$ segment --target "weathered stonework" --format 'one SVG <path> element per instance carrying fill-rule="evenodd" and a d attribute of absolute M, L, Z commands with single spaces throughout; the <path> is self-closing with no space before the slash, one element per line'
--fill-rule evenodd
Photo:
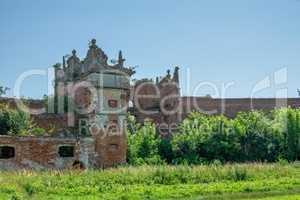
<path fill-rule="evenodd" d="M 108 58 L 104 52 L 96 44 L 96 40 L 92 39 L 90 46 L 86 56 L 82 61 L 77 57 L 75 49 L 72 54 L 66 61 L 63 57 L 63 64 L 62 69 L 59 64 L 54 65 L 55 75 L 55 93 L 53 107 L 53 113 L 34 114 L 33 110 L 38 109 L 42 110 L 44 106 L 44 102 L 38 101 L 27 101 L 25 104 L 32 115 L 32 119 L 41 127 L 55 132 L 43 137 L 32 137 L 0 136 L 0 168 L 5 169 L 31 168 L 38 169 L 42 169 L 47 168 L 52 169 L 79 168 L 103 168 L 121 164 L 126 162 L 126 150 L 127 150 L 125 133 L 124 129 L 130 90 L 130 77 L 134 72 L 133 68 L 126 68 L 124 65 L 124 60 L 120 50 L 117 63 L 112 65 L 108 64 Z M 19 109 L 16 99 L 0 99 L 0 103 L 3 102 L 7 104 L 12 108 Z M 67 100 L 68 104 L 64 104 Z"/>

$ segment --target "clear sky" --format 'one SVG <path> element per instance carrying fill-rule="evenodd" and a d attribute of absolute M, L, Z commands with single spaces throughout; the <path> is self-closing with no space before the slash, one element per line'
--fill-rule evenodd
<path fill-rule="evenodd" d="M 74 47 L 81 59 L 85 56 L 88 46 L 88 41 L 93 38 L 97 38 L 97 44 L 108 54 L 109 58 L 116 58 L 119 49 L 121 49 L 128 65 L 133 66 L 138 65 L 137 73 L 133 78 L 153 78 L 158 75 L 164 75 L 166 70 L 178 65 L 181 71 L 181 86 L 183 95 L 192 95 L 194 87 L 203 81 L 207 81 L 219 88 L 224 84 L 234 81 L 234 85 L 227 89 L 225 97 L 249 97 L 256 83 L 284 67 L 287 69 L 287 82 L 258 92 L 255 96 L 262 97 L 273 97 L 277 88 L 288 87 L 290 97 L 298 96 L 296 90 L 300 85 L 300 19 L 300 0 L 150 0 L 109 0 L 105 1 L 99 0 L 66 1 L 60 0 L 39 1 L 35 0 L 0 0 L 0 84 L 13 88 L 17 79 L 23 72 L 34 69 L 45 69 L 62 60 L 62 56 L 69 54 Z M 40 97 L 47 92 L 47 76 L 34 76 L 25 81 L 22 87 L 22 95 L 29 97 Z M 210 93 L 214 96 L 219 96 L 206 86 L 199 86 L 196 95 L 204 95 Z"/>

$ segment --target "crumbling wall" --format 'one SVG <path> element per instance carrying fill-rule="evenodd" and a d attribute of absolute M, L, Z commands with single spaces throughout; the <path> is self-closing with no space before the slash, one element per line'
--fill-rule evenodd
<path fill-rule="evenodd" d="M 53 134 L 62 133 L 69 128 L 68 123 L 68 118 L 67 114 L 58 114 L 46 113 L 44 114 L 36 115 L 32 115 L 31 117 L 33 121 L 38 127 L 42 128 L 47 131 L 45 132 L 50 132 L 51 136 Z"/>
<path fill-rule="evenodd" d="M 0 159 L 0 169 L 18 169 L 22 168 L 33 169 L 63 169 L 72 168 L 75 161 L 79 161 L 84 164 L 84 167 L 92 167 L 93 158 L 94 152 L 94 144 L 93 140 L 86 140 L 84 139 L 79 142 L 74 138 L 64 138 L 42 137 L 20 137 L 4 136 L 0 136 L 0 147 L 9 146 L 7 147 L 12 147 L 15 149 L 15 153 L 14 157 L 6 159 Z M 74 147 L 74 153 L 72 157 L 63 157 L 59 155 L 59 148 L 63 146 Z"/>
<path fill-rule="evenodd" d="M 41 128 L 45 129 L 48 133 L 50 131 L 54 133 L 58 133 L 63 131 L 64 130 L 68 129 L 68 118 L 67 114 L 61 114 L 47 113 L 43 113 L 41 114 L 32 114 L 31 117 L 34 123 Z M 36 100 L 31 99 L 27 100 L 22 100 L 23 103 L 30 109 L 45 109 L 45 102 L 42 100 Z M 8 106 L 9 108 L 14 109 L 18 109 L 17 103 L 18 99 L 0 97 L 0 104 L 4 104 Z"/>
<path fill-rule="evenodd" d="M 132 108 L 133 115 L 135 115 L 138 122 L 142 123 L 147 118 L 151 120 L 155 123 L 164 123 L 168 124 L 173 123 L 178 123 L 178 110 L 177 109 L 179 105 L 180 93 L 178 84 L 168 75 L 160 81 L 155 83 L 150 81 L 139 81 L 133 89 L 132 93 L 134 94 L 133 99 L 133 110 Z"/>
<path fill-rule="evenodd" d="M 0 169 L 7 169 L 30 168 L 35 169 L 54 168 L 61 169 L 66 168 L 70 168 L 76 159 L 77 155 L 76 154 L 78 146 L 76 144 L 76 139 L 65 139 L 45 137 L 20 137 L 4 136 L 0 136 L 0 146 L 9 146 L 15 148 L 15 155 L 13 158 L 5 159 L 0 159 Z M 70 146 L 74 146 L 75 150 L 74 157 L 70 158 L 63 158 L 58 155 L 59 147 L 63 145 Z"/>
<path fill-rule="evenodd" d="M 0 136 L 0 150 L 1 152 L 1 147 L 14 147 L 14 156 L 10 158 L 1 158 L 2 152 L 0 154 L 0 169 L 45 169 L 70 169 L 76 167 L 73 165 L 79 162 L 84 168 L 103 168 L 115 166 L 126 162 L 126 139 L 125 135 L 113 135 L 102 137 L 101 136 L 95 137 L 88 137 L 76 139 L 77 138 L 65 138 L 43 137 L 24 137 Z M 70 157 L 62 157 L 59 152 L 60 147 L 74 147 L 74 154 Z"/>

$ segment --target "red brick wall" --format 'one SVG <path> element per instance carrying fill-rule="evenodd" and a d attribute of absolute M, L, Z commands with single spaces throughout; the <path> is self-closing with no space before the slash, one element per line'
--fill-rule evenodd
<path fill-rule="evenodd" d="M 143 83 L 137 84 L 134 88 L 133 94 L 133 98 L 134 104 L 135 106 L 145 110 L 152 109 L 158 107 L 159 107 L 159 102 L 160 96 L 159 91 L 157 91 L 158 88 L 155 83 L 151 82 L 141 82 Z M 145 97 L 141 97 L 144 95 L 145 95 Z M 152 96 L 153 96 L 153 98 L 149 97 Z"/>
<path fill-rule="evenodd" d="M 44 137 L 18 137 L 4 136 L 0 136 L 0 146 L 10 146 L 15 148 L 15 157 L 8 159 L 0 159 L 0 168 L 3 169 L 33 168 L 33 169 L 54 168 L 60 169 L 72 167 L 72 165 L 78 156 L 78 152 L 76 155 L 74 158 L 60 158 L 58 154 L 58 149 L 60 145 L 69 145 L 76 146 L 76 152 L 78 151 L 78 147 L 75 139 L 64 139 Z"/>
<path fill-rule="evenodd" d="M 95 146 L 95 150 L 97 153 L 95 160 L 96 162 L 96 166 L 99 168 L 104 168 L 114 166 L 118 164 L 121 164 L 126 163 L 126 156 L 127 148 L 126 135 L 122 134 L 123 135 L 114 135 L 103 137 L 103 135 L 99 135 L 95 137 L 95 142 L 96 140 Z"/>
<path fill-rule="evenodd" d="M 228 117 L 232 118 L 236 116 L 238 112 L 244 111 L 257 110 L 268 111 L 272 110 L 276 108 L 285 107 L 289 106 L 293 108 L 300 108 L 300 98 L 277 99 L 273 98 L 257 98 L 259 99 L 242 98 L 216 99 L 205 97 L 180 97 L 179 110 L 179 115 L 166 116 L 161 113 L 155 114 L 149 114 L 149 115 L 138 112 L 138 110 L 134 110 L 133 113 L 135 115 L 139 122 L 143 122 L 146 118 L 150 118 L 157 124 L 161 123 L 166 122 L 165 116 L 171 122 L 176 123 L 182 121 L 191 111 L 196 111 L 208 114 L 223 114 Z"/>
<path fill-rule="evenodd" d="M 65 138 L 43 137 L 22 137 L 0 136 L 0 146 L 9 146 L 15 148 L 15 157 L 7 159 L 0 159 L 0 169 L 19 169 L 23 168 L 42 169 L 61 169 L 72 168 L 75 161 L 79 161 L 83 164 L 85 168 L 98 168 L 109 167 L 126 162 L 126 139 L 125 135 L 120 136 L 116 134 L 115 136 L 99 137 L 94 139 L 92 138 L 81 138 L 78 140 L 74 138 Z M 74 157 L 68 158 L 63 158 L 58 155 L 59 147 L 64 145 L 69 146 L 74 146 Z"/>
<path fill-rule="evenodd" d="M 199 111 L 204 113 L 208 111 L 212 114 L 223 114 L 226 116 L 231 118 L 236 116 L 238 112 L 244 111 L 257 110 L 268 111 L 272 110 L 276 108 L 285 107 L 289 106 L 293 108 L 300 108 L 300 98 L 277 99 L 273 98 L 259 98 L 255 99 L 245 98 L 238 98 L 218 99 L 199 97 L 181 97 L 183 110 L 182 114 L 183 118 L 192 111 Z"/>

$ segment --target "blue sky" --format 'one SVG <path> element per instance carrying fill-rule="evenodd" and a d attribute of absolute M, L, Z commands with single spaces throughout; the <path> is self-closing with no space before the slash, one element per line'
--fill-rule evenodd
<path fill-rule="evenodd" d="M 220 89 L 221 85 L 234 81 L 234 85 L 227 90 L 225 97 L 249 97 L 255 84 L 266 77 L 283 68 L 287 68 L 287 83 L 270 87 L 254 95 L 258 97 L 274 97 L 276 90 L 287 87 L 290 97 L 298 96 L 296 90 L 300 85 L 300 19 L 300 0 L 161 0 L 138 0 L 118 1 L 114 0 L 104 1 L 99 0 L 71 1 L 56 0 L 46 1 L 0 0 L 0 84 L 13 88 L 18 76 L 26 71 L 34 69 L 46 69 L 57 62 L 61 62 L 62 55 L 69 54 L 74 47 L 81 58 L 85 57 L 89 39 L 97 38 L 97 44 L 112 58 L 117 57 L 118 50 L 121 49 L 128 65 L 134 66 L 138 65 L 137 73 L 133 78 L 153 78 L 158 75 L 164 75 L 166 70 L 177 65 L 181 67 L 181 87 L 183 95 L 193 95 L 193 89 L 204 80 Z M 26 80 L 22 86 L 22 95 L 29 97 L 40 97 L 47 92 L 47 76 L 34 76 Z M 211 88 L 204 86 L 198 88 L 194 95 L 205 95 L 209 93 L 215 96 L 220 96 L 213 92 Z"/>

